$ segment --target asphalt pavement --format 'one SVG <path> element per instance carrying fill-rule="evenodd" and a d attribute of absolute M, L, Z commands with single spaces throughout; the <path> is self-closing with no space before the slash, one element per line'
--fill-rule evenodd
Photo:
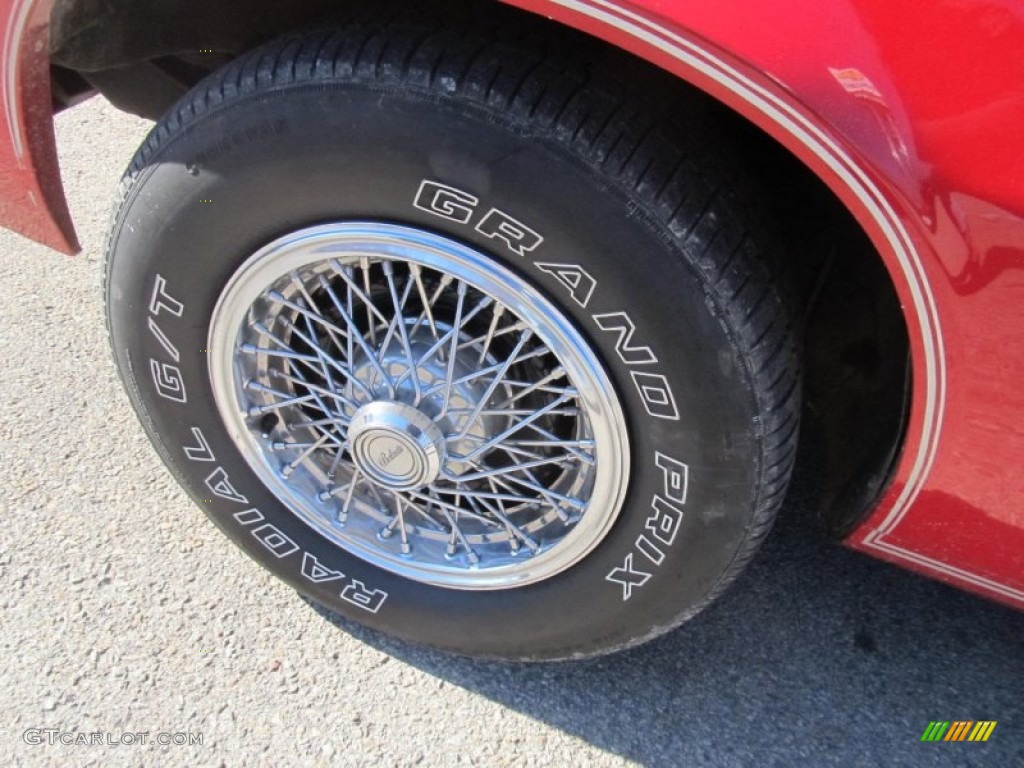
<path fill-rule="evenodd" d="M 721 601 L 682 629 L 634 651 L 585 663 L 530 666 L 471 662 L 396 643 L 323 614 L 236 551 L 174 483 L 138 426 L 110 363 L 102 313 L 100 260 L 114 186 L 149 126 L 95 99 L 58 117 L 58 138 L 69 201 L 85 250 L 75 258 L 64 257 L 7 232 L 0 233 L 0 483 L 4 524 L 0 532 L 0 756 L 16 765 L 673 766 L 1024 766 L 1024 615 L 846 550 L 814 533 L 799 482 L 775 531 L 754 564 Z M 988 743 L 921 743 L 920 738 L 930 720 L 997 720 Z"/>

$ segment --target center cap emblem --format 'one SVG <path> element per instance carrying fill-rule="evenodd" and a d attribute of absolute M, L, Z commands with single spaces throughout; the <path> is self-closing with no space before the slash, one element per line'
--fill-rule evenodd
<path fill-rule="evenodd" d="M 408 490 L 433 482 L 438 475 L 444 458 L 444 438 L 439 428 L 430 417 L 411 405 L 399 402 L 377 401 L 360 407 L 352 419 L 348 433 L 355 464 L 368 478 L 382 486 L 396 490 Z"/>

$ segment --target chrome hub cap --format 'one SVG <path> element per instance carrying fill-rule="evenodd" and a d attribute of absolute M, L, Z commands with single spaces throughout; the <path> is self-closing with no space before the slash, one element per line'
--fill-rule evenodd
<path fill-rule="evenodd" d="M 214 310 L 209 333 L 210 376 L 217 407 L 234 442 L 260 479 L 295 515 L 338 546 L 382 568 L 414 580 L 455 589 L 500 589 L 543 581 L 579 562 L 604 538 L 619 514 L 629 474 L 629 448 L 621 407 L 599 359 L 561 311 L 521 277 L 474 249 L 425 231 L 387 224 L 347 223 L 315 227 L 290 234 L 258 251 L 231 277 Z"/>
<path fill-rule="evenodd" d="M 445 453 L 445 440 L 438 425 L 421 410 L 400 402 L 375 401 L 360 407 L 352 418 L 348 432 L 354 466 L 371 480 L 386 488 L 407 491 L 436 481 Z"/>

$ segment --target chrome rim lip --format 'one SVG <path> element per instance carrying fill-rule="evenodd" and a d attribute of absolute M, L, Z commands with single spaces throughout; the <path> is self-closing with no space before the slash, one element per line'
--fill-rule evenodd
<path fill-rule="evenodd" d="M 221 294 L 212 315 L 208 337 L 209 374 L 215 402 L 228 433 L 251 468 L 274 495 L 303 522 L 345 550 L 389 572 L 432 585 L 465 590 L 492 590 L 532 584 L 549 578 L 577 564 L 603 540 L 619 515 L 628 487 L 630 452 L 624 413 L 602 363 L 560 309 L 522 278 L 477 250 L 431 232 L 399 225 L 370 222 L 346 222 L 321 225 L 289 233 L 257 251 L 236 271 Z M 364 257 L 410 263 L 451 274 L 505 305 L 527 324 L 557 358 L 578 391 L 578 402 L 585 410 L 594 437 L 596 468 L 593 487 L 580 520 L 547 550 L 523 558 L 521 563 L 484 568 L 469 568 L 407 559 L 381 550 L 333 525 L 315 500 L 295 491 L 281 475 L 279 466 L 271 463 L 243 408 L 244 398 L 237 375 L 237 339 L 252 305 L 273 282 L 295 270 L 329 259 L 350 263 Z"/>

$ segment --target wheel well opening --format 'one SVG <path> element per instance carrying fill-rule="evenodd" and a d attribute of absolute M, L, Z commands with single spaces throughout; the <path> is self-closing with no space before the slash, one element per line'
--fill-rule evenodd
<path fill-rule="evenodd" d="M 635 62 L 638 82 L 643 77 L 651 99 L 662 106 L 663 114 L 683 133 L 695 119 L 713 127 L 702 134 L 720 137 L 721 146 L 707 148 L 719 163 L 732 163 L 735 173 L 749 177 L 760 208 L 782 249 L 772 257 L 772 267 L 779 269 L 794 304 L 803 342 L 803 397 L 801 430 L 793 487 L 799 491 L 801 513 L 813 518 L 802 522 L 820 526 L 833 536 L 844 537 L 871 512 L 890 480 L 903 444 L 911 387 L 910 345 L 904 314 L 888 270 L 866 233 L 838 197 L 800 160 L 760 128 L 709 95 L 660 70 L 643 75 L 644 62 Z M 792 504 L 785 506 L 782 514 L 797 512 Z M 628 71 L 623 62 L 614 71 Z"/>
<path fill-rule="evenodd" d="M 439 0 L 428 7 L 431 16 L 500 31 L 513 43 L 548 46 L 641 94 L 673 130 L 688 131 L 696 120 L 714 125 L 722 147 L 707 147 L 752 178 L 782 245 L 804 338 L 804 399 L 800 449 L 796 469 L 806 504 L 825 528 L 839 536 L 847 532 L 869 512 L 889 478 L 901 446 L 910 389 L 909 341 L 902 311 L 886 268 L 866 235 L 836 196 L 800 161 L 761 130 L 709 96 L 639 58 L 543 18 L 506 6 L 480 0 Z M 263 0 L 224 5 L 191 0 L 57 0 L 50 16 L 54 106 L 60 110 L 98 91 L 121 109 L 155 120 L 203 77 L 249 49 L 279 35 L 315 25 L 353 18 L 409 18 L 411 12 L 404 3 L 339 3 L 334 0 L 309 0 L 299 8 Z M 417 7 L 413 19 L 422 23 L 427 12 Z"/>
<path fill-rule="evenodd" d="M 905 318 L 888 270 L 865 232 L 831 190 L 800 161 L 756 127 L 733 113 L 745 167 L 752 170 L 782 231 L 782 239 L 799 298 L 804 346 L 804 394 L 800 443 L 794 485 L 799 485 L 806 511 L 834 536 L 845 535 L 869 514 L 892 476 L 903 442 L 911 389 L 910 345 Z"/>

